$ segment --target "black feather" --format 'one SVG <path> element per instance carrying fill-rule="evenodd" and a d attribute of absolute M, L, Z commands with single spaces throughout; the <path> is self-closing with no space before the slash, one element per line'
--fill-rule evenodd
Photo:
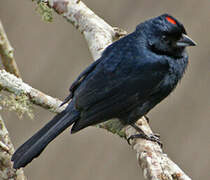
<path fill-rule="evenodd" d="M 19 167 L 24 167 L 29 163 L 35 158 L 39 156 L 40 154 L 50 142 L 66 129 L 68 127 L 76 121 L 79 117 L 79 112 L 75 111 L 73 111 L 69 112 L 64 110 L 64 111 L 57 115 L 48 123 L 40 130 L 22 145 L 19 147 L 13 155 L 11 160 L 15 162 L 14 163 L 13 167 L 16 169 L 21 168 Z"/>

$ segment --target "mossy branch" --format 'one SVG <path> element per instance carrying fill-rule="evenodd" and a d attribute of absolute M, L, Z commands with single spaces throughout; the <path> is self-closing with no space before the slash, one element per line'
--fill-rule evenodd
<path fill-rule="evenodd" d="M 14 152 L 14 148 L 10 139 L 8 131 L 5 125 L 1 115 L 0 116 L 0 179 L 3 180 L 26 180 L 25 175 L 24 177 L 23 171 L 22 169 L 18 170 L 13 169 L 11 159 L 11 157 Z"/>

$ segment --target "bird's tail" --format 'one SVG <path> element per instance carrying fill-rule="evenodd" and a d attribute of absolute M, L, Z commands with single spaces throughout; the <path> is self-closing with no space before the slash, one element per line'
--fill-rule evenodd
<path fill-rule="evenodd" d="M 20 169 L 18 168 L 24 167 L 29 163 L 35 158 L 39 156 L 40 154 L 50 142 L 66 129 L 68 127 L 76 121 L 79 117 L 79 112 L 75 110 L 71 110 L 69 111 L 66 109 L 57 115 L 48 123 L 34 135 L 29 139 L 22 145 L 19 147 L 13 155 L 11 160 L 14 162 L 13 167 L 16 169 Z"/>

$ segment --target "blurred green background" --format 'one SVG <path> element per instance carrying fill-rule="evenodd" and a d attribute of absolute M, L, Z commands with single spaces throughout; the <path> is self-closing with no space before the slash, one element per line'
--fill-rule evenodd
<path fill-rule="evenodd" d="M 209 45 L 210 41 L 210 4 L 209 0 L 198 1 L 194 0 L 170 1 L 164 0 L 160 1 L 154 0 L 85 0 L 84 3 L 113 26 L 122 28 L 129 32 L 133 31 L 136 25 L 147 19 L 164 13 L 168 13 L 174 16 L 184 24 L 190 37 L 198 43 L 198 47 L 193 47 L 188 49 L 190 57 L 190 63 L 184 78 L 173 94 L 149 113 L 151 127 L 156 132 L 161 134 L 161 139 L 164 144 L 164 151 L 190 176 L 196 180 L 209 179 L 210 175 L 210 98 L 209 94 L 210 88 L 210 49 Z M 81 34 L 70 24 L 61 17 L 54 13 L 54 19 L 52 23 L 47 23 L 42 21 L 40 16 L 35 10 L 36 4 L 28 0 L 0 0 L 0 16 L 9 39 L 15 50 L 15 57 L 24 81 L 28 83 L 32 86 L 52 96 L 63 100 L 68 94 L 68 89 L 71 83 L 77 76 L 92 60 L 85 41 Z M 48 146 L 39 158 L 35 160 L 24 169 L 28 179 L 32 180 L 45 179 L 56 180 L 60 179 L 89 180 L 99 180 L 115 179 L 126 180 L 130 179 L 135 180 L 143 179 L 141 170 L 137 164 L 135 152 L 127 145 L 127 142 L 101 129 L 90 127 L 74 135 L 70 135 L 69 130 L 67 130 Z M 35 116 L 34 121 L 25 116 L 22 120 L 19 120 L 14 112 L 3 111 L 3 116 L 11 136 L 13 142 L 16 148 L 32 135 L 55 115 L 39 107 L 34 108 Z"/>

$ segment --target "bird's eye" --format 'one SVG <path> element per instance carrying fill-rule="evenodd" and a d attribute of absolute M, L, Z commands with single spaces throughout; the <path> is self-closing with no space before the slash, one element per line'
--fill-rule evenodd
<path fill-rule="evenodd" d="M 169 40 L 167 36 L 165 35 L 163 35 L 162 38 L 163 41 L 168 42 L 169 42 Z"/>

